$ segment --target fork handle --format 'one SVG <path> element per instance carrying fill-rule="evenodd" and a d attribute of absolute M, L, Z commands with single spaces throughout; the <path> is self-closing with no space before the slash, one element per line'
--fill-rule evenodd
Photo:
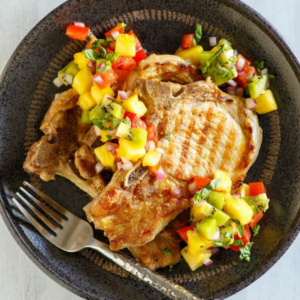
<path fill-rule="evenodd" d="M 99 252 L 112 261 L 124 269 L 162 293 L 174 299 L 187 300 L 201 300 L 183 287 L 172 282 L 163 276 L 143 266 L 133 259 L 125 255 L 121 254 L 117 252 L 113 252 L 109 249 L 108 245 L 97 240 L 93 238 L 87 243 L 89 244 L 85 247 L 91 248 Z"/>

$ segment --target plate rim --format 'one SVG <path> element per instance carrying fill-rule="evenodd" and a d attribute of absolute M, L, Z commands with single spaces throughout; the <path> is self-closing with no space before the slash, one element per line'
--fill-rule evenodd
<path fill-rule="evenodd" d="M 298 80 L 300 83 L 300 63 L 298 58 L 291 47 L 279 31 L 267 19 L 254 9 L 240 0 L 214 0 L 233 9 L 245 17 L 249 18 L 256 26 L 262 25 L 269 29 L 266 33 L 276 44 L 287 60 L 296 75 L 298 75 Z M 5 197 L 5 192 L 1 181 L 0 192 L 0 214 L 6 226 L 16 242 L 23 251 L 36 266 L 52 279 L 63 287 L 81 297 L 88 297 L 90 300 L 92 296 L 87 292 L 82 290 L 76 286 L 62 278 L 45 265 L 41 259 L 28 249 L 24 237 L 18 233 L 6 209 L 2 202 Z M 218 294 L 213 298 L 208 299 L 223 299 L 240 291 L 248 286 L 255 281 L 270 269 L 283 255 L 289 248 L 300 232 L 300 209 L 294 220 L 293 226 L 293 231 L 283 240 L 275 248 L 270 255 L 275 252 L 271 259 L 258 271 L 252 274 L 244 280 L 232 287 L 226 289 Z M 0 88 L 5 81 L 6 74 L 10 67 L 19 60 L 15 59 L 22 50 L 28 40 L 29 42 L 39 30 L 40 26 L 45 26 L 51 20 L 52 16 L 57 14 L 75 3 L 86 2 L 86 0 L 69 0 L 61 4 L 51 11 L 44 17 L 28 32 L 15 49 L 5 65 L 0 76 Z M 96 299 L 105 299 L 99 297 Z"/>

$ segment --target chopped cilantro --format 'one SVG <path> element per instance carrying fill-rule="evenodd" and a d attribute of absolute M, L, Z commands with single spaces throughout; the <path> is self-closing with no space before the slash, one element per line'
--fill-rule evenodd
<path fill-rule="evenodd" d="M 219 241 L 215 241 L 214 244 L 216 247 L 222 247 L 223 245 L 223 243 Z"/>
<path fill-rule="evenodd" d="M 172 256 L 173 254 L 171 250 L 167 248 L 161 250 L 163 254 L 164 254 L 168 256 Z"/>
<path fill-rule="evenodd" d="M 251 248 L 254 243 L 252 242 L 248 242 L 245 246 L 239 249 L 240 253 L 240 256 L 239 257 L 241 261 L 246 260 L 247 262 L 251 262 L 250 261 Z"/>
<path fill-rule="evenodd" d="M 202 70 L 203 74 L 207 73 L 209 67 L 211 62 L 215 60 L 220 54 L 224 52 L 225 45 L 224 43 L 216 53 L 215 51 L 215 54 L 205 62 L 203 67 Z"/>
<path fill-rule="evenodd" d="M 238 228 L 238 236 L 241 238 L 244 234 L 244 226 L 243 225 L 239 225 Z"/>
<path fill-rule="evenodd" d="M 227 238 L 233 239 L 234 236 L 233 233 L 229 232 L 226 232 L 224 236 Z"/>
<path fill-rule="evenodd" d="M 187 249 L 185 249 L 183 250 L 186 255 L 187 253 Z"/>
<path fill-rule="evenodd" d="M 106 136 L 109 142 L 110 141 L 112 140 L 112 136 L 110 135 L 106 135 Z"/>
<path fill-rule="evenodd" d="M 235 223 L 240 224 L 240 221 L 236 219 L 230 219 Z"/>
<path fill-rule="evenodd" d="M 111 62 L 112 63 L 113 63 L 117 60 L 120 55 L 120 52 L 115 52 L 117 53 L 111 53 L 107 55 L 106 56 L 106 60 Z"/>
<path fill-rule="evenodd" d="M 233 76 L 230 70 L 227 68 L 221 66 L 220 63 L 217 63 L 216 66 L 216 74 L 224 78 L 225 77 L 232 80 Z"/>
<path fill-rule="evenodd" d="M 242 246 L 244 243 L 242 239 L 238 239 L 234 241 L 233 244 L 235 246 Z"/>
<path fill-rule="evenodd" d="M 270 78 L 268 79 L 274 79 L 275 77 L 275 75 L 269 74 L 266 75 Z"/>
<path fill-rule="evenodd" d="M 122 178 L 119 180 L 122 182 L 125 180 Z"/>
<path fill-rule="evenodd" d="M 166 134 L 165 132 L 165 138 L 169 141 L 171 141 L 171 132 L 167 132 Z"/>
<path fill-rule="evenodd" d="M 84 54 L 86 58 L 88 58 L 92 60 L 97 60 L 103 57 L 101 57 L 101 56 L 92 49 L 87 49 L 83 51 Z"/>
<path fill-rule="evenodd" d="M 169 270 L 170 272 L 174 270 L 173 269 L 174 265 L 169 265 Z"/>
<path fill-rule="evenodd" d="M 189 222 L 193 221 L 194 217 L 192 213 L 190 213 L 190 217 Z"/>
<path fill-rule="evenodd" d="M 260 229 L 260 225 L 256 224 L 253 228 L 253 232 L 254 234 L 253 235 L 254 237 L 259 233 Z"/>
<path fill-rule="evenodd" d="M 193 44 L 194 46 L 198 45 L 202 37 L 202 25 L 200 24 L 196 24 L 196 27 L 194 35 Z"/>
<path fill-rule="evenodd" d="M 261 74 L 261 70 L 264 69 L 265 63 L 264 61 L 256 61 L 255 64 L 257 70 L 259 74 Z"/>
<path fill-rule="evenodd" d="M 200 202 L 202 200 L 209 196 L 212 191 L 220 184 L 222 180 L 220 179 L 215 179 L 213 180 L 205 186 L 199 191 L 194 195 L 193 200 L 195 204 Z"/>
<path fill-rule="evenodd" d="M 130 126 L 131 126 L 131 122 L 129 118 L 127 116 L 126 118 L 122 120 L 122 122 Z"/>

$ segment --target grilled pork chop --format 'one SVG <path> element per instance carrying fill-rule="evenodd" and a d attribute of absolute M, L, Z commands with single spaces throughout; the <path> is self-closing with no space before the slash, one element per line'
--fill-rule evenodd
<path fill-rule="evenodd" d="M 189 68 L 178 58 L 151 55 L 148 59 L 144 60 L 133 74 L 135 90 L 148 108 L 146 119 L 149 123 L 156 125 L 158 139 L 157 146 L 165 150 L 161 160 L 162 169 L 167 175 L 165 180 L 173 182 L 184 187 L 188 180 L 196 176 L 203 176 L 212 178 L 217 169 L 222 169 L 229 172 L 233 181 L 233 186 L 238 187 L 246 175 L 247 171 L 256 158 L 261 144 L 262 136 L 257 117 L 251 110 L 247 109 L 243 98 L 229 95 L 219 90 L 217 86 L 209 80 L 190 83 L 197 75 L 193 67 Z M 128 187 L 121 182 L 126 173 L 118 171 L 102 193 L 97 196 L 85 209 L 89 221 L 94 222 L 97 228 L 104 230 L 105 234 L 110 240 L 110 246 L 113 251 L 126 247 L 140 246 L 151 241 L 160 230 L 167 224 L 165 215 L 158 213 L 160 207 L 164 209 L 165 200 L 159 191 L 159 181 L 149 175 L 139 178 L 135 183 L 134 187 Z M 184 189 L 178 200 L 184 205 L 172 206 L 167 208 L 168 222 L 177 216 L 189 202 L 184 200 L 188 197 Z M 175 71 L 181 68 L 185 71 L 185 76 L 178 76 Z M 174 81 L 177 83 L 160 81 L 165 79 Z M 176 198 L 168 194 L 171 202 Z M 155 77 L 155 69 L 159 71 Z M 131 77 L 129 85 L 133 85 Z M 189 83 L 184 86 L 180 83 Z M 170 142 L 166 135 L 171 137 Z"/>

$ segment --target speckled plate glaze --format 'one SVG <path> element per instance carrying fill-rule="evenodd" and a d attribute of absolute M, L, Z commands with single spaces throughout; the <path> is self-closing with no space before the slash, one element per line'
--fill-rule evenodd
<path fill-rule="evenodd" d="M 115 265 L 91 250 L 75 254 L 70 254 L 62 252 L 42 238 L 11 204 L 10 197 L 24 179 L 30 180 L 68 209 L 79 216 L 84 217 L 82 208 L 90 199 L 72 184 L 62 178 L 44 184 L 37 177 L 30 177 L 23 171 L 22 166 L 26 152 L 32 143 L 40 138 L 39 126 L 57 90 L 51 83 L 56 74 L 71 58 L 73 53 L 81 49 L 82 43 L 68 39 L 64 34 L 65 26 L 75 20 L 80 20 L 90 25 L 95 33 L 100 34 L 121 21 L 131 25 L 148 51 L 158 53 L 174 53 L 185 33 L 193 32 L 195 24 L 201 22 L 206 36 L 225 37 L 231 41 L 234 47 L 252 59 L 263 59 L 276 78 L 271 84 L 281 110 L 260 117 L 260 123 L 264 131 L 264 141 L 257 161 L 248 174 L 246 181 L 261 180 L 267 185 L 268 194 L 271 199 L 270 208 L 262 222 L 261 232 L 254 240 L 253 252 L 250 263 L 240 263 L 236 254 L 229 251 L 221 251 L 214 259 L 214 264 L 192 273 L 185 264 L 177 264 L 171 273 L 167 269 L 160 272 L 204 299 L 222 299 L 244 288 L 268 270 L 283 254 L 298 234 L 300 227 L 300 181 L 300 134 L 300 84 L 299 63 L 290 49 L 279 35 L 264 18 L 239 1 L 221 0 L 182 1 L 174 0 L 161 1 L 155 0 L 109 1 L 84 0 L 80 1 L 70 1 L 60 6 L 40 22 L 24 39 L 11 57 L 1 78 L 0 95 L 0 153 L 1 199 L 0 212 L 15 239 L 30 258 L 45 272 L 60 284 L 86 299 L 167 299 L 143 283 L 133 278 Z M 98 231 L 96 237 L 105 240 Z"/>

